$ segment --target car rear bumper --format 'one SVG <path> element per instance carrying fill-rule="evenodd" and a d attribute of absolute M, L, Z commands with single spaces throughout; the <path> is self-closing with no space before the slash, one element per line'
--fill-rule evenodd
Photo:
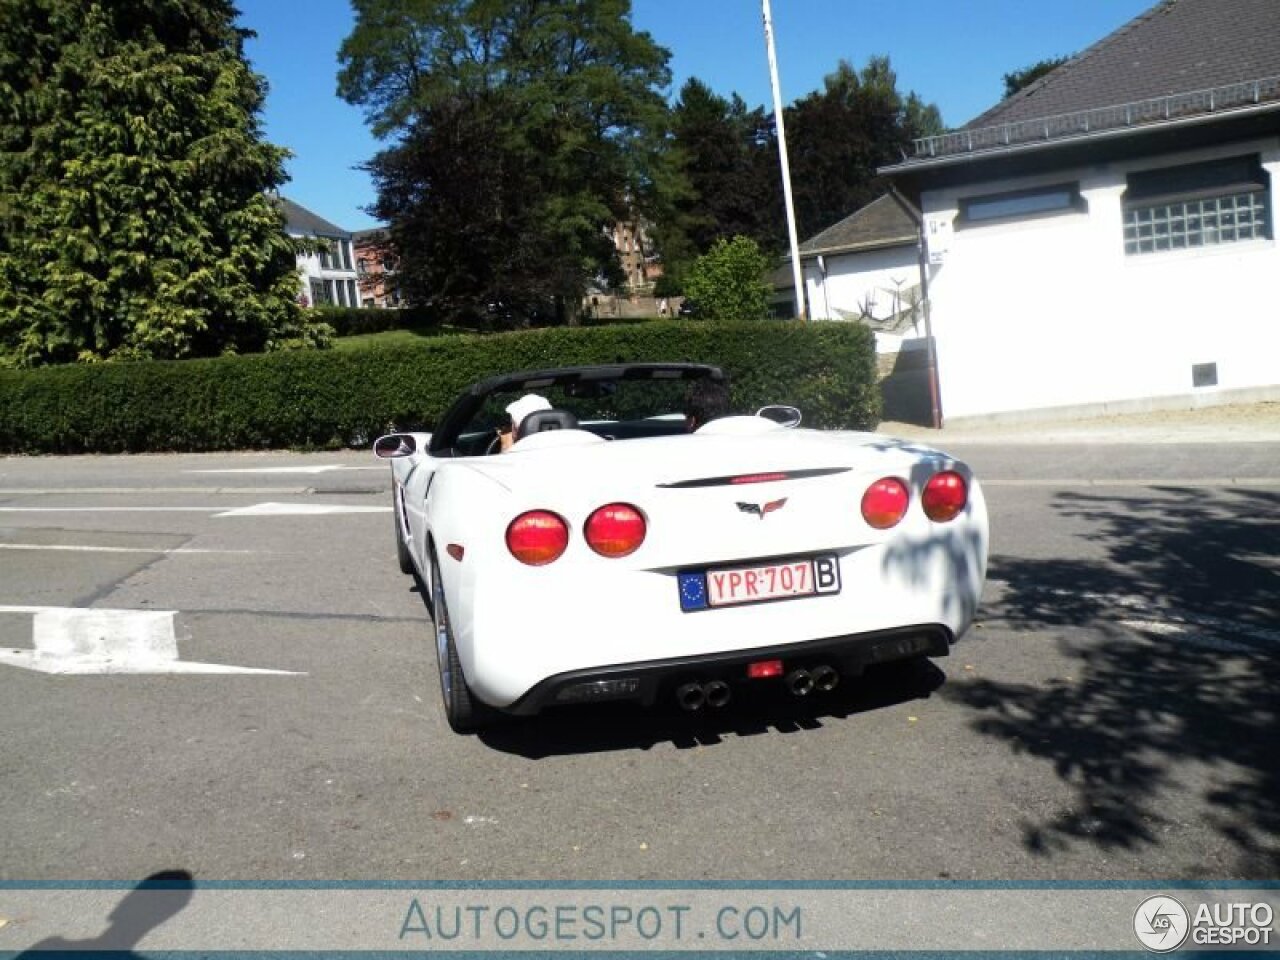
<path fill-rule="evenodd" d="M 761 661 L 782 660 L 784 675 L 792 670 L 826 664 L 843 673 L 857 673 L 869 665 L 921 656 L 946 656 L 955 640 L 951 630 L 942 624 L 930 624 L 774 646 L 712 653 L 570 671 L 546 678 L 502 711 L 516 715 L 534 715 L 546 707 L 618 700 L 633 700 L 649 706 L 684 683 L 721 680 L 731 684 L 761 682 L 747 679 L 747 665 Z"/>

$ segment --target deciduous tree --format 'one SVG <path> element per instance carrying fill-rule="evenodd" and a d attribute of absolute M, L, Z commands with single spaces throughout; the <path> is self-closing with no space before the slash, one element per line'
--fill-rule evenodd
<path fill-rule="evenodd" d="M 739 236 L 715 241 L 710 251 L 697 259 L 688 271 L 684 286 L 686 296 L 697 305 L 697 317 L 712 320 L 760 320 L 768 317 L 771 290 L 765 278 L 771 263 L 751 238 Z"/>
<path fill-rule="evenodd" d="M 440 308 L 444 313 L 475 312 L 515 324 L 547 309 L 571 315 L 592 278 L 609 274 L 616 258 L 605 227 L 658 208 L 659 195 L 670 188 L 661 150 L 666 108 L 661 91 L 669 83 L 668 52 L 630 24 L 630 0 L 355 0 L 356 26 L 340 50 L 339 91 L 349 102 L 363 106 L 374 133 L 390 142 L 369 164 L 379 194 L 373 211 L 388 222 L 400 259 L 401 290 L 414 302 Z"/>

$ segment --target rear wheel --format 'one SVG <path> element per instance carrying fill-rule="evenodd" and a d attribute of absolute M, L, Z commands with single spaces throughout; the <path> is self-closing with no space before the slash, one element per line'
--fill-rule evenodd
<path fill-rule="evenodd" d="M 447 721 L 454 731 L 461 733 L 473 732 L 492 723 L 496 713 L 473 696 L 466 682 L 454 641 L 437 558 L 433 552 L 431 570 L 432 607 L 435 623 L 436 652 L 442 697 Z"/>
<path fill-rule="evenodd" d="M 410 551 L 405 542 L 405 534 L 402 523 L 403 508 L 401 504 L 403 493 L 393 494 L 393 507 L 396 550 L 397 559 L 400 571 L 405 574 L 413 574 L 415 570 Z"/>

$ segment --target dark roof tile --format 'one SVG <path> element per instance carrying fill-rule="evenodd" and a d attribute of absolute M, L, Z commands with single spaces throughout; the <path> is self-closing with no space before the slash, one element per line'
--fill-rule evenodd
<path fill-rule="evenodd" d="M 972 120 L 964 129 L 974 129 L 1055 116 L 1201 90 L 1280 75 L 1280 0 L 1164 0 L 1030 85 Z"/>
<path fill-rule="evenodd" d="M 281 196 L 279 202 L 286 218 L 286 231 L 295 235 L 310 235 L 348 239 L 352 237 L 350 233 L 285 197 Z"/>
<path fill-rule="evenodd" d="M 838 222 L 800 244 L 800 255 L 847 251 L 916 242 L 918 213 L 894 193 L 887 193 Z"/>

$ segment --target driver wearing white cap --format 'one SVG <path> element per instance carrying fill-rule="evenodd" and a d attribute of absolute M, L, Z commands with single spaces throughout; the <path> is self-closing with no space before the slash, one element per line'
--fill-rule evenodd
<path fill-rule="evenodd" d="M 530 393 L 523 396 L 509 404 L 505 409 L 510 418 L 510 425 L 505 431 L 500 428 L 498 432 L 501 452 L 509 451 L 513 443 L 519 439 L 518 430 L 525 417 L 536 411 L 552 409 L 552 405 L 546 398 L 539 395 Z"/>

